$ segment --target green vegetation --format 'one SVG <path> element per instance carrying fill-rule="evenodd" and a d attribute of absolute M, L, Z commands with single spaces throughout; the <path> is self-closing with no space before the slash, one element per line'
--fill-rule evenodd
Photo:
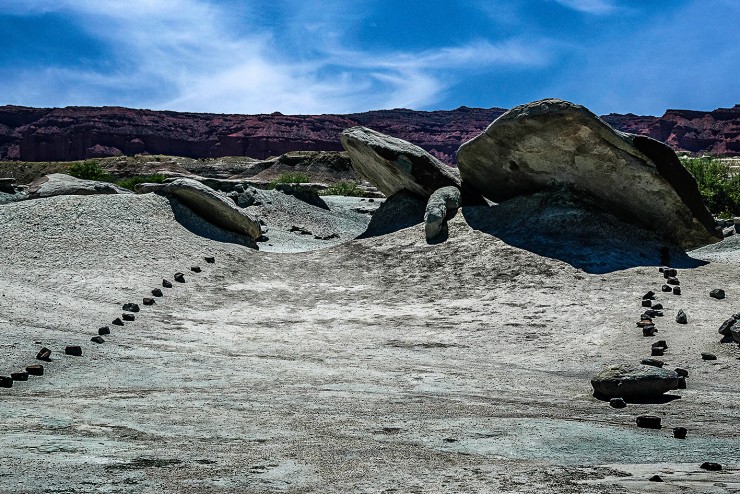
<path fill-rule="evenodd" d="M 160 174 L 152 174 L 150 175 L 138 175 L 116 181 L 115 184 L 122 187 L 132 190 L 136 187 L 135 186 L 141 183 L 161 183 L 165 181 L 165 176 Z"/>
<path fill-rule="evenodd" d="M 96 160 L 87 160 L 89 161 L 75 162 L 68 167 L 67 173 L 72 176 L 81 179 L 111 182 L 113 181 L 112 177 L 102 168 Z"/>
<path fill-rule="evenodd" d="M 331 186 L 325 190 L 321 192 L 321 195 L 334 195 L 349 196 L 360 197 L 364 196 L 364 191 L 356 182 L 352 181 L 340 181 Z"/>
<path fill-rule="evenodd" d="M 275 179 L 270 182 L 268 188 L 273 189 L 280 183 L 307 183 L 311 182 L 310 176 L 306 174 L 298 172 L 285 172 L 280 175 Z"/>
<path fill-rule="evenodd" d="M 681 162 L 695 178 L 707 209 L 713 214 L 721 217 L 740 216 L 740 174 L 732 174 L 728 165 L 715 158 L 709 157 L 695 158 L 681 157 Z"/>

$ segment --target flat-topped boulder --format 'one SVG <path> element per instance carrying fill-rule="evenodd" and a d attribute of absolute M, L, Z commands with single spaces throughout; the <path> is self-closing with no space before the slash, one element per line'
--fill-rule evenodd
<path fill-rule="evenodd" d="M 91 180 L 80 179 L 66 174 L 58 173 L 54 173 L 41 177 L 29 184 L 27 192 L 28 198 L 34 199 L 65 195 L 85 195 L 108 194 L 129 194 L 133 193 L 129 190 L 110 183 Z"/>
<path fill-rule="evenodd" d="M 344 130 L 341 135 L 341 143 L 349 155 L 356 173 L 376 187 L 384 194 L 389 197 L 396 193 L 404 190 L 426 199 L 437 189 L 448 186 L 460 187 L 460 177 L 457 170 L 445 164 L 421 148 L 404 140 L 392 137 L 367 128 L 358 126 Z"/>
<path fill-rule="evenodd" d="M 207 221 L 226 230 L 246 235 L 256 240 L 261 234 L 259 223 L 240 208 L 224 194 L 214 190 L 195 180 L 183 178 L 166 183 L 158 184 L 153 183 L 139 184 L 136 188 L 136 193 L 144 193 L 153 192 L 167 194 L 177 197 L 180 202 Z"/>
<path fill-rule="evenodd" d="M 515 107 L 498 118 L 480 135 L 463 144 L 458 151 L 458 166 L 464 186 L 477 189 L 483 196 L 497 202 L 563 185 L 567 185 L 592 196 L 599 206 L 626 221 L 644 226 L 659 233 L 662 237 L 686 249 L 693 248 L 720 240 L 721 236 L 712 217 L 703 204 L 695 179 L 681 164 L 671 148 L 650 138 L 616 131 L 585 107 L 557 99 L 546 99 Z"/>
<path fill-rule="evenodd" d="M 622 364 L 617 364 L 604 369 L 594 377 L 591 381 L 595 394 L 604 398 L 654 398 L 678 387 L 678 374 L 674 371 L 650 365 Z"/>

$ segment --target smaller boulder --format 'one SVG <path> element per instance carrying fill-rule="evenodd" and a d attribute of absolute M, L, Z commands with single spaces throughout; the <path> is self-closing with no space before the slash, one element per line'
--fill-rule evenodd
<path fill-rule="evenodd" d="M 681 295 L 681 290 L 680 286 L 674 286 L 672 291 L 674 295 Z"/>
<path fill-rule="evenodd" d="M 15 372 L 10 374 L 11 379 L 15 381 L 27 381 L 29 377 L 29 373 L 26 371 L 21 371 L 19 372 Z"/>
<path fill-rule="evenodd" d="M 100 327 L 98 330 L 98 334 L 102 336 L 103 335 L 107 335 L 111 332 L 109 327 L 107 326 L 103 326 L 105 327 Z"/>
<path fill-rule="evenodd" d="M 709 471 L 720 471 L 723 469 L 722 468 L 721 464 L 716 463 L 712 462 L 705 462 L 700 465 L 700 468 Z"/>
<path fill-rule="evenodd" d="M 172 288 L 172 286 L 173 286 L 171 282 L 165 279 L 163 279 L 162 284 L 163 287 L 166 288 Z"/>
<path fill-rule="evenodd" d="M 176 273 L 175 273 L 173 277 L 176 282 L 181 283 L 185 283 L 185 281 L 184 274 L 180 272 Z"/>
<path fill-rule="evenodd" d="M 447 227 L 447 221 L 453 217 L 461 206 L 461 194 L 459 188 L 452 186 L 447 186 L 439 189 L 432 193 L 427 203 L 424 218 L 426 240 L 432 240 L 442 234 L 446 233 Z"/>
<path fill-rule="evenodd" d="M 618 409 L 625 408 L 627 405 L 624 399 L 622 398 L 611 398 L 609 402 L 610 406 Z"/>
<path fill-rule="evenodd" d="M 154 297 L 162 297 L 163 295 L 162 289 L 156 288 L 152 290 L 151 293 Z"/>
<path fill-rule="evenodd" d="M 58 173 L 44 176 L 29 184 L 28 195 L 30 199 L 44 198 L 65 195 L 85 195 L 108 194 L 133 194 L 130 190 L 118 186 L 110 183 L 97 181 L 80 179 L 69 175 Z"/>
<path fill-rule="evenodd" d="M 73 345 L 71 346 L 66 346 L 65 349 L 65 353 L 66 355 L 75 356 L 82 356 L 82 350 L 80 346 Z"/>
<path fill-rule="evenodd" d="M 91 338 L 91 342 L 93 342 L 97 344 L 101 344 L 105 342 L 105 340 L 100 336 L 95 336 Z"/>
<path fill-rule="evenodd" d="M 706 352 L 702 352 L 701 355 L 703 360 L 709 360 L 709 361 L 713 360 L 717 360 L 717 356 L 714 354 Z"/>
<path fill-rule="evenodd" d="M 155 300 L 152 298 L 146 297 L 142 299 L 143 304 L 147 306 L 150 306 L 155 304 Z"/>
<path fill-rule="evenodd" d="M 26 367 L 26 371 L 29 375 L 38 376 L 42 376 L 44 373 L 44 369 L 43 365 L 37 364 L 33 364 L 35 365 L 30 365 Z"/>
<path fill-rule="evenodd" d="M 122 310 L 129 312 L 139 312 L 140 308 L 138 304 L 134 303 L 127 303 L 123 305 Z"/>
<path fill-rule="evenodd" d="M 662 284 L 661 291 L 664 292 L 671 292 L 671 290 L 672 290 L 670 286 L 666 284 L 664 284 L 663 286 Z"/>
<path fill-rule="evenodd" d="M 5 376 L 0 376 L 0 388 L 12 388 L 13 386 L 13 381 L 14 381 L 11 377 Z"/>
<path fill-rule="evenodd" d="M 636 422 L 637 426 L 641 428 L 660 429 L 661 427 L 661 418 L 657 416 L 647 415 L 641 415 L 636 418 Z"/>
<path fill-rule="evenodd" d="M 207 256 L 209 257 L 204 257 L 204 259 L 206 263 L 211 264 L 215 263 L 215 257 Z"/>
<path fill-rule="evenodd" d="M 625 398 L 647 398 L 659 396 L 666 392 L 677 388 L 678 382 L 678 375 L 673 371 L 653 366 L 628 364 L 619 364 L 608 367 L 595 376 L 591 381 L 595 394 L 608 398 L 618 397 Z"/>
<path fill-rule="evenodd" d="M 111 322 L 113 323 L 111 324 L 119 326 L 124 326 L 124 322 L 119 318 L 117 318 Z"/>
<path fill-rule="evenodd" d="M 687 324 L 688 320 L 687 321 L 687 316 L 684 310 L 680 309 L 677 314 L 676 318 L 676 322 L 679 324 Z"/>
<path fill-rule="evenodd" d="M 51 350 L 45 347 L 44 347 L 37 353 L 36 358 L 37 360 L 48 361 L 50 361 L 51 351 Z"/>
<path fill-rule="evenodd" d="M 716 299 L 720 300 L 725 298 L 725 291 L 722 289 L 714 289 L 710 291 L 709 296 Z"/>
<path fill-rule="evenodd" d="M 135 320 L 135 316 L 133 314 L 129 313 L 123 313 L 122 315 L 122 319 L 125 321 L 133 321 Z"/>

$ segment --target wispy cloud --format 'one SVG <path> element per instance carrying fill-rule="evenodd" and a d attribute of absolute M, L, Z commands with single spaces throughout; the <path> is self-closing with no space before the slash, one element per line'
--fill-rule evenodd
<path fill-rule="evenodd" d="M 324 30 L 325 36 L 316 36 L 310 49 L 296 56 L 280 45 L 281 33 L 249 16 L 249 9 L 244 9 L 247 25 L 235 30 L 227 5 L 198 0 L 127 0 L 100 0 L 93 2 L 78 0 L 10 0 L 7 12 L 17 15 L 48 13 L 62 14 L 73 19 L 77 26 L 102 44 L 116 63 L 100 67 L 70 68 L 63 63 L 43 70 L 19 70 L 4 75 L 0 91 L 19 101 L 47 101 L 51 104 L 122 104 L 190 111 L 269 113 L 277 110 L 287 113 L 349 112 L 376 108 L 399 107 L 417 108 L 435 104 L 446 90 L 469 69 L 474 71 L 487 70 L 500 66 L 540 66 L 550 60 L 546 43 L 512 39 L 498 43 L 483 41 L 411 52 L 380 53 L 366 50 L 342 48 L 341 30 Z M 299 26 L 302 31 L 318 30 L 316 23 Z"/>
<path fill-rule="evenodd" d="M 617 10 L 617 8 L 613 0 L 554 0 L 558 3 L 564 6 L 584 13 L 600 15 L 609 14 Z"/>

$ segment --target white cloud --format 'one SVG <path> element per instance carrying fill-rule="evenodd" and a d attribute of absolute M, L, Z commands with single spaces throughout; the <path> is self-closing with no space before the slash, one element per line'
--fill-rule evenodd
<path fill-rule="evenodd" d="M 609 14 L 615 11 L 617 8 L 613 1 L 614 0 L 555 0 L 557 3 L 580 12 L 599 15 Z"/>

